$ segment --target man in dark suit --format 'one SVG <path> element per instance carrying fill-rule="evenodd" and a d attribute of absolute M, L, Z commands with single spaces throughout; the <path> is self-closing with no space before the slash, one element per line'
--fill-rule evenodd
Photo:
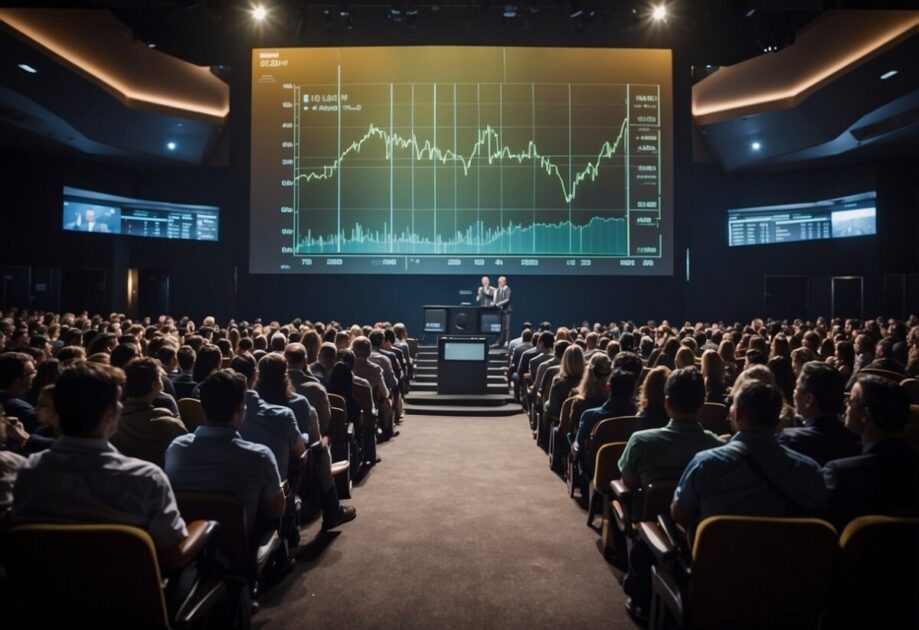
<path fill-rule="evenodd" d="M 501 308 L 501 318 L 502 322 L 501 333 L 497 345 L 502 347 L 507 345 L 511 320 L 512 307 L 511 304 L 511 289 L 507 284 L 507 280 L 505 276 L 498 277 L 498 285 L 495 291 L 494 301 L 493 306 Z"/>
<path fill-rule="evenodd" d="M 875 514 L 900 515 L 919 515 L 919 455 L 902 438 L 902 431 L 909 420 L 910 406 L 908 393 L 892 380 L 872 375 L 860 375 L 852 389 L 847 403 L 846 427 L 861 435 L 863 446 L 862 454 L 829 462 L 823 469 L 824 478 L 830 494 L 828 508 L 829 517 L 841 531 L 849 521 L 859 516 Z"/>
<path fill-rule="evenodd" d="M 823 467 L 829 461 L 859 454 L 861 447 L 858 436 L 845 428 L 839 417 L 844 405 L 844 388 L 843 377 L 836 369 L 823 362 L 813 361 L 804 365 L 798 379 L 794 394 L 794 402 L 797 413 L 804 418 L 804 427 L 784 429 L 777 438 L 780 444 L 810 457 Z"/>
<path fill-rule="evenodd" d="M 36 412 L 33 406 L 25 400 L 25 395 L 29 390 L 36 373 L 35 363 L 30 355 L 18 352 L 8 352 L 0 355 L 0 403 L 7 416 L 18 418 L 28 433 L 33 433 L 38 427 L 38 421 Z"/>
<path fill-rule="evenodd" d="M 193 369 L 196 358 L 196 352 L 191 346 L 183 345 L 177 350 L 176 355 L 178 370 L 174 372 L 170 372 L 168 376 L 173 383 L 177 399 L 189 397 L 197 384 L 194 379 L 193 374 Z"/>
<path fill-rule="evenodd" d="M 90 208 L 85 211 L 85 219 L 81 231 L 107 233 L 109 232 L 109 227 L 105 222 L 101 222 L 97 220 L 96 214 L 94 209 Z"/>

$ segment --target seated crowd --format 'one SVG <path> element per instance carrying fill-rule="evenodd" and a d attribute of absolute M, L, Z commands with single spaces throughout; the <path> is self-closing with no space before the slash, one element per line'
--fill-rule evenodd
<path fill-rule="evenodd" d="M 919 518 L 919 380 L 919 320 L 912 316 L 906 323 L 894 320 L 787 322 L 755 320 L 747 324 L 689 324 L 673 328 L 666 322 L 639 326 L 629 322 L 553 328 L 547 321 L 535 327 L 526 322 L 519 337 L 509 342 L 508 369 L 516 397 L 528 413 L 536 442 L 550 453 L 550 465 L 590 502 L 590 525 L 596 493 L 607 495 L 603 533 L 606 556 L 624 571 L 622 582 L 629 614 L 640 623 L 647 623 L 652 604 L 652 568 L 659 559 L 633 525 L 617 525 L 618 512 L 628 512 L 628 501 L 657 487 L 672 488 L 655 512 L 667 534 L 677 533 L 674 544 L 689 550 L 700 523 L 712 516 L 811 517 L 823 519 L 841 534 L 852 521 L 867 514 Z"/>
<path fill-rule="evenodd" d="M 198 523 L 182 518 L 183 493 L 204 493 L 232 497 L 243 507 L 247 548 L 255 550 L 272 531 L 284 543 L 272 549 L 275 579 L 290 567 L 300 540 L 300 527 L 321 513 L 323 532 L 355 519 L 356 508 L 340 503 L 340 491 L 350 493 L 351 475 L 360 476 L 379 461 L 375 445 L 399 434 L 395 427 L 402 422 L 402 400 L 412 376 L 413 362 L 405 325 L 352 326 L 295 320 L 288 324 L 232 321 L 222 327 L 210 316 L 199 326 L 187 319 L 134 322 L 117 313 L 107 317 L 67 314 L 8 312 L 0 321 L 0 518 L 3 530 L 28 523 L 55 524 L 105 523 L 136 526 L 150 534 L 163 570 L 186 574 L 204 545 Z M 230 599 L 236 625 L 246 626 L 258 585 L 254 582 Z M 187 579 L 172 580 L 167 602 L 186 595 Z"/>

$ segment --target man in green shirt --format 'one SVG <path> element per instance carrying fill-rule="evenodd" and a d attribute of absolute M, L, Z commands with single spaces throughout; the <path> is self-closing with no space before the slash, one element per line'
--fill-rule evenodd
<path fill-rule="evenodd" d="M 640 431 L 632 434 L 619 461 L 622 482 L 627 488 L 635 490 L 659 480 L 677 480 L 697 452 L 723 445 L 716 435 L 702 428 L 698 421 L 698 415 L 705 401 L 705 390 L 703 377 L 695 367 L 673 370 L 665 385 L 665 408 L 671 420 L 665 427 Z M 629 596 L 625 606 L 631 617 L 646 622 L 650 606 L 652 553 L 638 540 L 629 551 L 629 568 L 623 579 L 623 590 Z"/>

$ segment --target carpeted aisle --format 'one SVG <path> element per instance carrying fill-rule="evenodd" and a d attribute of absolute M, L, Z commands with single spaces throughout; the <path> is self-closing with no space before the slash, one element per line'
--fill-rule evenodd
<path fill-rule="evenodd" d="M 319 552 L 301 559 L 295 571 L 262 597 L 262 610 L 254 617 L 255 628 L 303 628 L 316 624 L 323 628 L 484 628 L 635 627 L 624 612 L 624 599 L 613 568 L 605 562 L 597 546 L 598 534 L 586 526 L 586 513 L 567 497 L 564 483 L 549 470 L 546 457 L 533 441 L 524 415 L 501 418 L 408 416 L 397 439 L 380 447 L 382 461 L 353 493 L 358 519 L 348 524 Z M 316 523 L 305 534 L 310 538 L 319 530 Z"/>

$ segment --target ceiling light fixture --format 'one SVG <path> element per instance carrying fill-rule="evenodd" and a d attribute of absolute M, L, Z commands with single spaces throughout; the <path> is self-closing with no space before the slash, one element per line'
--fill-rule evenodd
<path fill-rule="evenodd" d="M 879 76 L 881 80 L 884 80 L 888 79 L 898 74 L 898 70 L 891 70 Z"/>
<path fill-rule="evenodd" d="M 177 147 L 177 144 L 173 141 L 171 141 L 166 144 L 167 149 L 170 151 L 175 151 Z"/>
<path fill-rule="evenodd" d="M 252 17 L 255 21 L 260 22 L 264 20 L 267 16 L 268 12 L 266 8 L 263 5 L 259 4 L 253 7 L 251 11 Z"/>
<path fill-rule="evenodd" d="M 18 63 L 18 67 L 24 71 L 31 74 L 36 74 L 37 70 L 33 67 L 27 64 L 23 63 L 19 64 Z"/>
<path fill-rule="evenodd" d="M 762 147 L 761 143 L 758 141 L 753 141 L 751 144 L 751 149 L 754 151 L 760 151 Z"/>
<path fill-rule="evenodd" d="M 668 10 L 666 4 L 661 4 L 653 7 L 651 15 L 652 19 L 656 22 L 660 22 L 666 20 L 668 16 Z"/>

